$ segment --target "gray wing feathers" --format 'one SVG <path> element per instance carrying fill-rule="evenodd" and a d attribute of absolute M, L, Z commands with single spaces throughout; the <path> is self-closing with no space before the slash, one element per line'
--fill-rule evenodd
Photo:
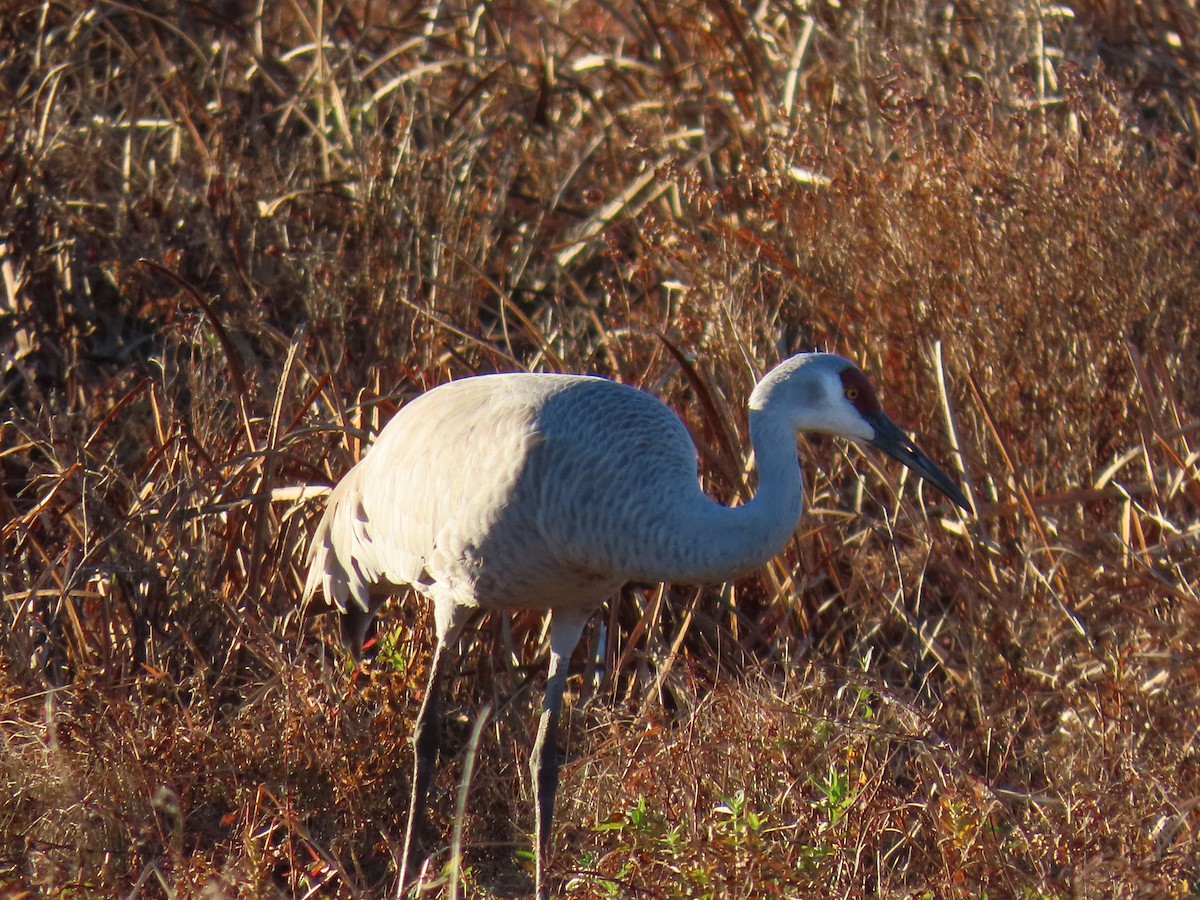
<path fill-rule="evenodd" d="M 309 553 L 307 578 L 302 601 L 307 603 L 319 587 L 328 602 L 344 613 L 348 610 L 350 598 L 363 612 L 370 608 L 370 587 L 377 575 L 369 551 L 370 543 L 362 510 L 359 483 L 361 472 L 357 466 L 335 488 L 330 496 L 325 513 L 314 535 Z"/>

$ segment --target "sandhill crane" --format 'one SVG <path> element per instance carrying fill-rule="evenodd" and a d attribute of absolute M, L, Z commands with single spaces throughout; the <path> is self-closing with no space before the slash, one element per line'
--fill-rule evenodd
<path fill-rule="evenodd" d="M 547 896 L 546 867 L 559 766 L 556 736 L 568 662 L 590 615 L 626 582 L 712 583 L 730 580 L 763 564 L 783 548 L 802 516 L 803 493 L 796 438 L 799 431 L 826 433 L 872 445 L 902 462 L 966 510 L 967 500 L 958 488 L 884 413 L 866 376 L 849 360 L 826 352 L 789 357 L 758 382 L 749 400 L 749 431 L 759 486 L 751 500 L 731 509 L 711 500 L 699 487 L 697 453 L 686 426 L 661 400 L 634 388 L 596 377 L 552 374 L 497 374 L 465 378 L 432 389 L 401 408 L 363 458 L 334 489 L 311 545 L 304 602 L 319 588 L 341 614 L 342 638 L 358 659 L 369 623 L 386 596 L 409 587 L 433 601 L 437 640 L 414 732 L 414 777 L 398 888 L 403 894 L 414 859 L 413 829 L 423 813 L 439 750 L 440 695 L 448 654 L 474 610 L 529 609 L 550 611 L 550 660 L 544 702 L 530 763 L 535 799 L 535 877 L 538 896 Z"/>

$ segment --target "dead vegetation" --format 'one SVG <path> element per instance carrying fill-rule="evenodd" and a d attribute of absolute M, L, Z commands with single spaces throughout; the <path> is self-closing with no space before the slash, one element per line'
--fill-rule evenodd
<path fill-rule="evenodd" d="M 742 401 L 755 375 L 789 351 L 820 346 L 855 356 L 887 391 L 886 402 L 967 485 L 979 515 L 964 521 L 889 464 L 825 440 L 804 449 L 811 506 L 792 548 L 764 572 L 726 589 L 626 590 L 590 640 L 603 664 L 595 691 L 580 652 L 554 868 L 567 897 L 956 896 L 1192 896 L 1196 891 L 1200 788 L 1200 473 L 1196 443 L 1200 305 L 1200 16 L 1183 0 L 1073 4 L 673 4 L 95 3 L 9 1 L 0 16 L 0 546 L 3 628 L 0 883 L 11 893 L 112 896 L 381 896 L 391 887 L 408 789 L 408 737 L 431 641 L 424 608 L 395 603 L 373 664 L 353 678 L 326 622 L 296 615 L 305 543 L 322 502 L 303 490 L 335 481 L 397 405 L 426 387 L 469 372 L 519 368 L 597 372 L 664 396 L 693 426 L 709 491 L 728 502 L 746 494 Z M 485 702 L 497 710 L 482 733 L 464 828 L 460 890 L 480 896 L 527 892 L 529 700 L 524 678 L 539 677 L 540 622 L 523 615 L 475 633 L 455 685 L 460 749 Z M 443 771 L 438 809 L 449 837 L 462 752 Z"/>

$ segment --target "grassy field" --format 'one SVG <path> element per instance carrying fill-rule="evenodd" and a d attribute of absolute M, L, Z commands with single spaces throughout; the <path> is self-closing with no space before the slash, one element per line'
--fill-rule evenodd
<path fill-rule="evenodd" d="M 881 388 L 885 404 L 966 487 L 977 513 L 966 518 L 893 464 L 830 439 L 801 442 L 809 508 L 793 543 L 764 570 L 727 587 L 628 588 L 603 610 L 574 660 L 552 874 L 564 897 L 1180 897 L 1200 894 L 1200 17 L 1193 2 L 770 2 L 386 3 L 381 0 L 153 2 L 0 2 L 0 734 L 0 890 L 11 896 L 383 897 L 393 887 L 411 774 L 409 736 L 432 644 L 429 610 L 405 598 L 388 606 L 372 662 L 353 672 L 327 616 L 299 616 L 305 546 L 331 485 L 398 406 L 425 388 L 474 372 L 520 369 L 600 373 L 663 396 L 694 431 L 706 490 L 728 503 L 751 491 L 743 403 L 755 378 L 789 352 L 820 347 L 856 358 Z M 539 617 L 522 613 L 471 632 L 452 691 L 451 749 L 433 803 L 447 843 L 429 867 L 430 890 L 509 898 L 530 892 L 528 755 L 546 652 Z M 488 703 L 464 817 L 454 815 L 470 732 Z M 462 860 L 448 851 L 454 827 L 462 827 Z"/>

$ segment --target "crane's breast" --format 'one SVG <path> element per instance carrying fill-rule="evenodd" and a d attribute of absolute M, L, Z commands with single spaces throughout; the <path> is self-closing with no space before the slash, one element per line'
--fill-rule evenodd
<path fill-rule="evenodd" d="M 654 550 L 671 537 L 665 533 L 691 503 L 704 499 L 698 485 L 696 451 L 688 431 L 676 415 L 658 399 L 636 389 L 604 382 L 582 384 L 547 400 L 538 417 L 545 438 L 533 452 L 527 480 L 521 485 L 537 497 L 538 527 L 545 541 L 568 563 L 582 569 L 607 573 L 626 581 L 651 569 Z"/>

